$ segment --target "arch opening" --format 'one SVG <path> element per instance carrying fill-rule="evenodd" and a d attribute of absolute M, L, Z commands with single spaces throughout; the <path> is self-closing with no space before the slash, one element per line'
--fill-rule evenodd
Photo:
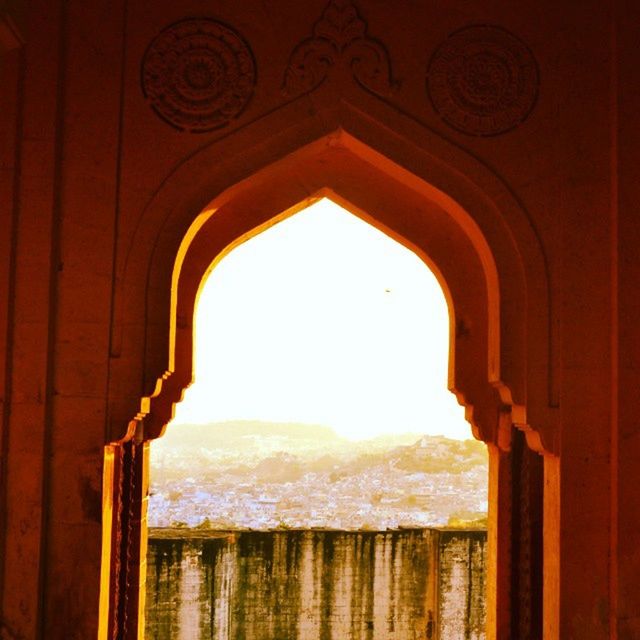
<path fill-rule="evenodd" d="M 275 420 L 330 424 L 348 438 L 358 439 L 358 430 L 372 436 L 385 433 L 385 423 L 398 422 L 398 413 L 408 406 L 405 423 L 409 432 L 421 433 L 417 425 L 435 423 L 458 440 L 471 434 L 458 404 L 447 390 L 450 323 L 448 305 L 440 283 L 423 259 L 411 250 L 327 198 L 322 198 L 301 211 L 256 234 L 215 261 L 200 286 L 194 326 L 194 382 L 178 406 L 174 424 L 197 422 L 216 420 L 263 417 Z M 348 392 L 357 396 L 352 403 L 368 413 L 364 416 L 348 416 L 343 405 Z M 291 373 L 303 367 L 307 355 L 317 363 L 318 372 L 310 371 L 301 380 Z M 279 345 L 286 340 L 306 346 L 307 352 L 278 353 Z M 279 413 L 278 405 L 296 402 L 293 413 Z M 377 378 L 358 363 L 366 361 L 379 373 Z M 327 403 L 336 407 L 333 414 L 321 413 Z M 335 365 L 341 360 L 348 369 L 340 372 Z M 390 399 L 379 397 L 385 387 Z M 402 381 L 393 380 L 394 373 L 404 377 Z M 266 365 L 276 374 L 270 379 Z"/>
<path fill-rule="evenodd" d="M 530 489 L 538 504 L 543 485 L 526 477 L 520 487 L 511 480 L 516 471 L 510 450 L 516 427 L 524 431 L 528 445 L 539 451 L 555 449 L 552 414 L 548 411 L 547 392 L 553 389 L 546 352 L 526 346 L 546 341 L 549 333 L 541 310 L 549 309 L 545 288 L 527 286 L 531 264 L 539 277 L 540 256 L 522 265 L 521 253 L 535 253 L 537 246 L 516 203 L 496 181 L 480 171 L 493 191 L 490 197 L 460 173 L 406 141 L 386 141 L 384 130 L 378 132 L 385 156 L 340 129 L 277 160 L 269 157 L 261 167 L 243 156 L 243 170 L 228 184 L 214 186 L 200 175 L 198 202 L 206 202 L 205 193 L 220 193 L 193 219 L 193 195 L 183 199 L 184 188 L 190 191 L 190 172 L 201 174 L 217 166 L 218 157 L 207 148 L 178 171 L 160 191 L 145 217 L 165 220 L 159 229 L 143 223 L 138 240 L 152 232 L 153 242 L 141 245 L 128 267 L 118 305 L 129 335 L 115 364 L 111 398 L 114 425 L 134 414 L 125 436 L 114 426 L 115 485 L 113 545 L 105 544 L 105 559 L 111 566 L 109 626 L 122 629 L 138 618 L 144 592 L 139 578 L 145 547 L 137 514 L 145 502 L 148 442 L 161 435 L 192 376 L 193 313 L 200 285 L 214 257 L 223 255 L 252 235 L 327 195 L 423 257 L 429 256 L 453 312 L 448 385 L 463 406 L 475 436 L 489 444 L 489 525 L 487 591 L 487 628 L 489 637 L 509 638 L 513 627 L 531 620 L 528 598 L 532 576 L 540 577 L 541 567 L 531 565 L 530 545 L 523 548 L 522 562 L 514 563 L 512 537 L 516 525 L 512 517 L 521 493 Z M 138 375 L 146 392 L 138 409 L 132 411 L 130 395 L 121 391 L 134 383 Z M 519 528 L 534 527 L 536 544 L 543 525 L 526 512 Z M 404 151 L 422 158 L 409 172 Z M 131 354 L 131 345 L 144 344 L 144 358 Z M 176 256 L 173 265 L 165 256 Z M 119 510 L 119 503 L 131 508 Z M 105 529 L 105 541 L 112 535 Z"/>
<path fill-rule="evenodd" d="M 375 601 L 362 637 L 372 631 L 403 640 L 431 625 L 435 634 L 460 632 L 474 638 L 484 637 L 484 604 L 487 483 L 486 448 L 473 440 L 461 406 L 447 389 L 450 317 L 440 283 L 417 254 L 326 198 L 276 223 L 217 259 L 199 289 L 194 328 L 194 379 L 164 436 L 151 444 L 151 494 L 148 518 L 150 529 L 147 586 L 147 633 L 156 638 L 191 637 L 315 638 L 304 625 L 326 626 L 330 638 L 340 638 L 363 623 L 361 610 L 344 613 L 355 596 Z M 443 576 L 455 570 L 469 582 L 453 590 Z M 286 590 L 289 607 L 282 611 L 266 596 Z M 248 561 L 256 564 L 254 580 L 244 581 L 241 566 Z M 309 575 L 327 573 L 332 578 L 314 586 Z M 212 617 L 222 606 L 243 614 Z M 305 599 L 305 616 L 294 607 Z M 344 575 L 359 575 L 346 584 Z"/>

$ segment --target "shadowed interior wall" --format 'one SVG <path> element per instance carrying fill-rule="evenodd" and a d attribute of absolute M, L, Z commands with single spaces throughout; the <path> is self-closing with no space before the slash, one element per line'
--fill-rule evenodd
<path fill-rule="evenodd" d="M 172 537 L 150 537 L 147 576 L 146 638 L 154 640 L 479 640 L 485 638 L 485 564 L 486 531 L 443 531 L 423 529 L 388 532 L 353 532 L 319 531 L 201 533 L 199 537 L 180 538 L 174 530 Z"/>

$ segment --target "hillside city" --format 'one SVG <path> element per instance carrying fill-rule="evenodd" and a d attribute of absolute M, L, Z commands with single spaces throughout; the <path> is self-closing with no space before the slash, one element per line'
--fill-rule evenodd
<path fill-rule="evenodd" d="M 487 454 L 485 445 L 474 440 L 458 441 L 439 436 L 398 435 L 353 442 L 339 437 L 330 428 L 312 425 L 247 422 L 170 426 L 164 437 L 151 446 L 151 484 L 148 518 L 150 528 L 230 529 L 257 530 L 289 529 L 386 530 L 410 527 L 485 526 L 487 507 Z"/>

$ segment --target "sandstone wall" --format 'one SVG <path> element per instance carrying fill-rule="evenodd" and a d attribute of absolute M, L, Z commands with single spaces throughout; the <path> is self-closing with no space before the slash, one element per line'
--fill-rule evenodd
<path fill-rule="evenodd" d="M 442 532 L 435 530 L 409 530 L 397 532 L 330 532 L 310 531 L 233 533 L 198 539 L 189 538 L 149 539 L 147 584 L 146 637 L 153 640 L 358 640 L 479 640 L 484 638 L 485 613 L 484 584 L 486 532 Z"/>

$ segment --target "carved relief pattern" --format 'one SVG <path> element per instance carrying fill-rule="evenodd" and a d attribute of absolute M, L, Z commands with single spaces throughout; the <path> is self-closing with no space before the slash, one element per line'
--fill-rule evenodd
<path fill-rule="evenodd" d="M 367 24 L 361 17 L 351 0 L 331 0 L 318 21 L 314 25 L 312 37 L 304 40 L 291 53 L 284 80 L 284 91 L 286 95 L 292 96 L 310 92 L 323 83 L 332 67 L 339 64 L 343 65 L 350 71 L 353 78 L 365 89 L 377 95 L 388 95 L 393 87 L 389 57 L 387 51 L 381 43 L 367 35 Z"/>
<path fill-rule="evenodd" d="M 142 88 L 146 99 L 159 116 L 177 129 L 194 133 L 201 133 L 223 127 L 244 111 L 254 91 L 256 79 L 255 63 L 251 51 L 245 41 L 232 29 L 212 19 L 188 19 L 167 27 L 149 45 L 142 62 Z"/>
<path fill-rule="evenodd" d="M 430 61 L 427 76 L 427 88 L 434 108 L 448 125 L 466 134 L 478 136 L 490 136 L 503 133 L 516 127 L 525 120 L 533 108 L 537 99 L 539 84 L 539 76 L 536 62 L 529 48 L 515 36 L 501 28 L 490 26 L 470 26 L 455 32 L 437 48 Z"/>

